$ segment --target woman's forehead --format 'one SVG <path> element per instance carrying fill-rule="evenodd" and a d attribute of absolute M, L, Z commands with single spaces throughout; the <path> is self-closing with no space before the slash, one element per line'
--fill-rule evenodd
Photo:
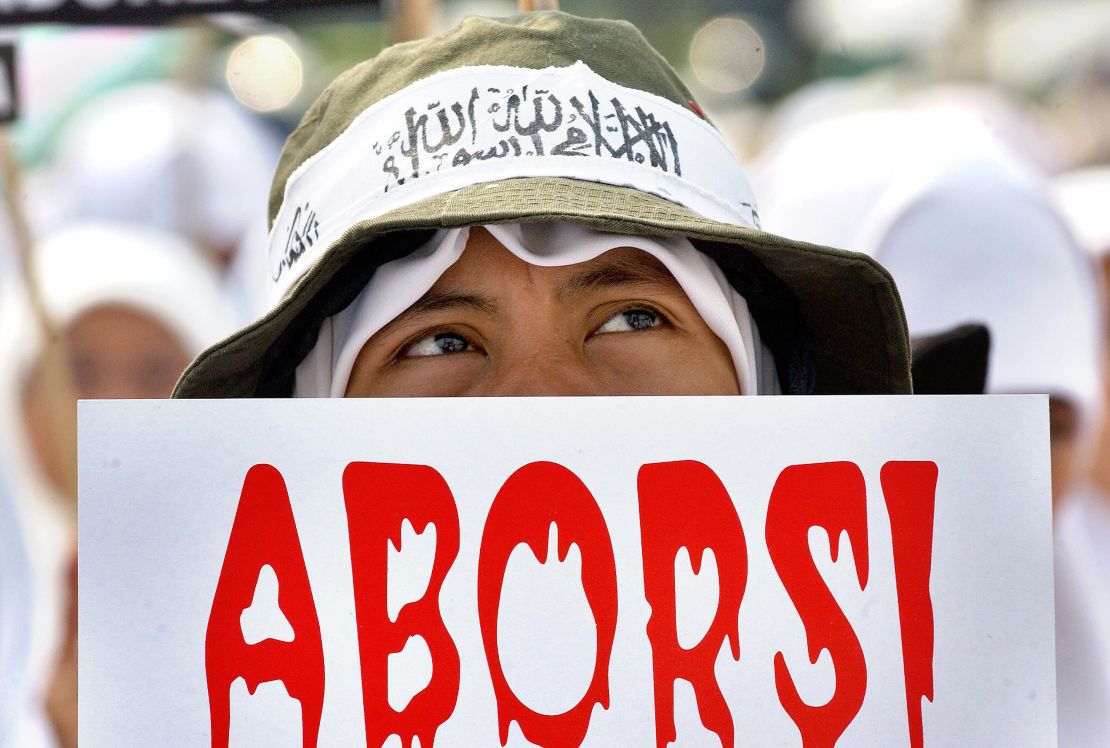
<path fill-rule="evenodd" d="M 661 261 L 646 251 L 628 246 L 616 246 L 587 261 L 565 265 L 543 266 L 530 263 L 514 254 L 484 228 L 478 227 L 471 230 L 464 250 L 459 259 L 444 272 L 428 293 L 437 293 L 460 286 L 482 287 L 494 290 L 505 287 L 507 280 L 527 278 L 530 282 L 551 287 L 557 296 L 566 299 L 591 291 L 621 285 L 652 285 L 681 288 L 673 275 Z"/>

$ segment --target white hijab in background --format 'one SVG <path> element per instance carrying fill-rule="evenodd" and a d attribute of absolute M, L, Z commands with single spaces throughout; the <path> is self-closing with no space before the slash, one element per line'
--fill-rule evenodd
<path fill-rule="evenodd" d="M 1035 174 L 1006 150 L 975 119 L 957 113 L 887 111 L 842 118 L 807 128 L 772 146 L 752 174 L 765 229 L 782 235 L 862 252 L 875 258 L 890 271 L 900 291 L 911 334 L 927 334 L 965 322 L 984 322 L 992 333 L 987 392 L 1044 392 L 1064 397 L 1081 410 L 1082 437 L 1089 443 L 1102 409 L 1101 366 L 1102 315 L 1097 278 Z M 1082 545 L 1071 541 L 1067 521 L 1057 518 L 1056 541 L 1059 736 L 1061 746 L 1110 745 L 1110 606 L 1098 594 L 1103 586 Z"/>
<path fill-rule="evenodd" d="M 1110 497 L 1105 486 L 1089 480 L 1070 497 L 1060 520 L 1059 532 L 1066 536 L 1068 549 L 1077 563 L 1099 582 L 1104 607 L 1110 609 Z M 1059 207 L 1081 245 L 1088 253 L 1101 278 L 1103 263 L 1110 250 L 1110 168 L 1104 167 L 1071 172 L 1053 180 L 1053 192 Z M 1099 450 L 1110 450 L 1110 432 L 1104 411 Z M 1104 453 L 1100 460 L 1108 459 Z"/>
<path fill-rule="evenodd" d="M 30 181 L 38 193 L 36 223 L 51 229 L 76 221 L 115 221 L 151 226 L 183 236 L 210 250 L 230 252 L 237 246 L 258 216 L 265 214 L 265 201 L 282 143 L 277 134 L 224 93 L 163 82 L 134 84 L 99 96 L 79 110 L 61 133 L 52 165 Z"/>
<path fill-rule="evenodd" d="M 733 289 L 716 263 L 701 253 L 686 238 L 658 238 L 613 234 L 594 230 L 573 222 L 492 225 L 484 227 L 508 250 L 525 262 L 542 267 L 562 266 L 587 262 L 614 248 L 629 247 L 646 251 L 664 264 L 678 282 L 708 326 L 729 348 L 742 394 L 776 394 L 780 391 L 772 356 L 762 344 L 744 298 Z M 467 227 L 439 231 L 425 245 L 403 258 L 387 263 L 377 270 L 359 296 L 347 308 L 323 323 L 315 347 L 296 371 L 295 397 L 343 397 L 356 359 L 367 340 L 424 295 L 450 266 L 461 257 L 469 235 Z"/>
<path fill-rule="evenodd" d="M 123 305 L 149 315 L 175 334 L 189 357 L 234 329 L 233 320 L 221 294 L 218 276 L 201 253 L 188 242 L 154 229 L 117 224 L 84 224 L 48 236 L 35 250 L 45 304 L 59 328 L 64 328 L 82 314 L 100 305 Z M 10 470 L 8 478 L 31 567 L 31 614 L 33 635 L 29 653 L 29 701 L 39 710 L 41 691 L 51 673 L 64 612 L 63 575 L 72 540 L 71 520 L 66 517 L 65 500 L 58 496 L 38 467 L 24 428 L 22 396 L 28 375 L 42 350 L 42 340 L 30 312 L 19 276 L 8 272 L 0 296 L 0 445 Z M 29 748 L 53 744 L 41 711 L 22 721 L 18 739 L 9 744 Z"/>
<path fill-rule="evenodd" d="M 983 322 L 990 328 L 992 340 L 987 388 L 988 392 L 1046 392 L 1069 398 L 1090 421 L 1101 407 L 1099 351 L 1102 326 L 1097 280 L 1037 177 L 972 118 L 952 113 L 886 111 L 837 119 L 806 129 L 771 147 L 753 171 L 764 229 L 791 237 L 857 251 L 872 256 L 891 272 L 900 291 L 911 335 L 929 334 L 967 321 Z"/>

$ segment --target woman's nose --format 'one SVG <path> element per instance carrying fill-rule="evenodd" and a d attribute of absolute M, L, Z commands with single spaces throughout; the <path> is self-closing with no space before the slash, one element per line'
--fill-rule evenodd
<path fill-rule="evenodd" d="M 569 348 L 555 352 L 529 353 L 522 352 L 499 361 L 491 375 L 482 385 L 478 394 L 485 396 L 589 396 L 605 394 L 595 373 L 583 357 Z"/>

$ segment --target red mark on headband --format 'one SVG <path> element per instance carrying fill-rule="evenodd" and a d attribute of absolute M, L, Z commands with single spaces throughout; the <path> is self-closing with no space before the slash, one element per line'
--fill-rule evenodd
<path fill-rule="evenodd" d="M 705 119 L 705 114 L 695 101 L 691 99 L 692 100 L 688 100 L 688 104 L 691 108 L 700 118 Z"/>

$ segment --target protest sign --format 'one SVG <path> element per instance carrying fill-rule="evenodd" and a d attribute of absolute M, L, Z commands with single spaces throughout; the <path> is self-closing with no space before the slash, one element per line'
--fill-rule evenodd
<path fill-rule="evenodd" d="M 229 12 L 263 14 L 293 10 L 310 10 L 326 6 L 347 5 L 376 6 L 376 0 L 7 0 L 0 2 L 0 26 L 52 23 L 81 24 L 141 24 L 165 22 L 177 16 Z"/>
<path fill-rule="evenodd" d="M 17 118 L 19 110 L 19 90 L 17 86 L 16 47 L 14 43 L 8 42 L 0 42 L 0 124 L 10 123 Z"/>
<path fill-rule="evenodd" d="M 82 745 L 398 746 L 595 745 L 945 745 L 1047 746 L 1056 743 L 1047 403 L 1042 396 L 1001 397 L 591 398 L 85 402 L 80 407 L 80 736 Z"/>

